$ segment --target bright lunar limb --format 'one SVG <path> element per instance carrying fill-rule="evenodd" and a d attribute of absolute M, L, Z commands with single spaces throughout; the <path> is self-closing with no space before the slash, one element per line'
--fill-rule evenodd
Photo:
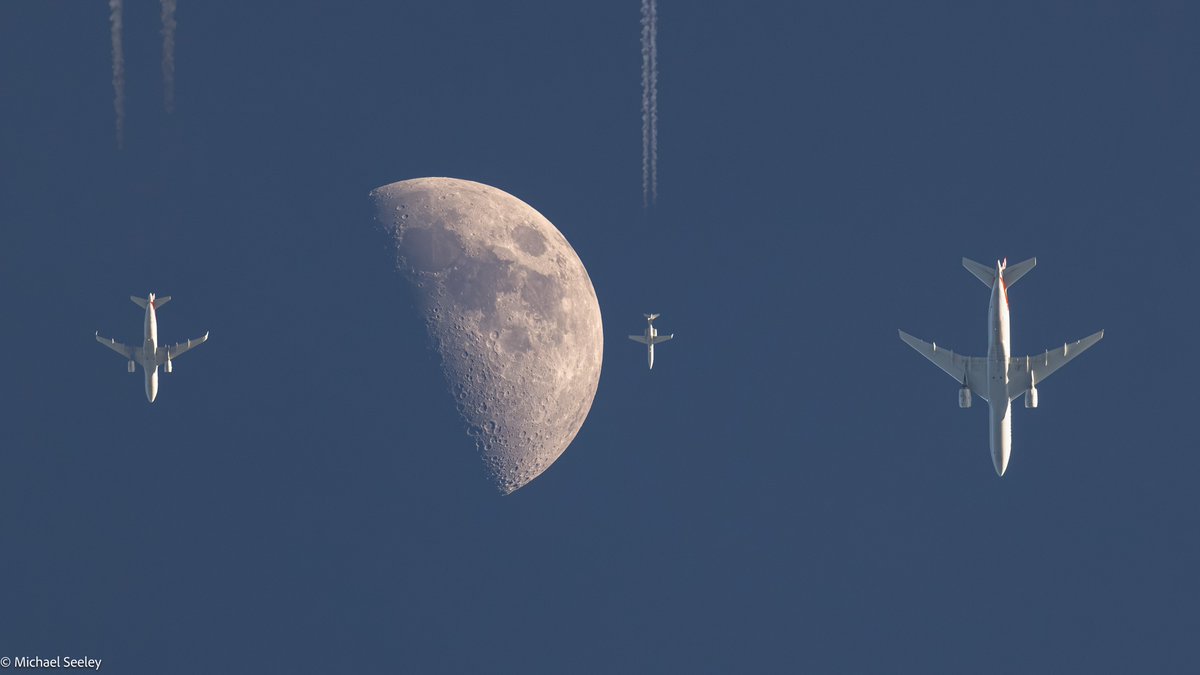
<path fill-rule="evenodd" d="M 460 413 L 484 460 L 489 476 L 502 494 L 509 494 L 536 478 L 561 455 L 580 429 L 594 399 L 601 370 L 603 343 L 601 316 L 595 291 L 583 264 L 563 235 L 539 212 L 506 192 L 480 183 L 450 178 L 420 178 L 388 184 L 371 192 L 378 220 L 395 242 L 397 266 L 414 287 L 428 331 Z"/>

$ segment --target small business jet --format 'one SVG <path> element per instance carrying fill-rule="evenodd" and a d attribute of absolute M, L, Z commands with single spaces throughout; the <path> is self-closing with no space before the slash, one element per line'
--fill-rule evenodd
<path fill-rule="evenodd" d="M 652 322 L 659 317 L 659 314 L 643 314 L 647 320 L 647 326 L 643 334 L 639 335 L 628 335 L 629 339 L 647 345 L 647 355 L 649 368 L 652 369 L 654 362 L 654 345 L 670 340 L 674 337 L 673 334 L 663 336 L 658 334 Z"/>

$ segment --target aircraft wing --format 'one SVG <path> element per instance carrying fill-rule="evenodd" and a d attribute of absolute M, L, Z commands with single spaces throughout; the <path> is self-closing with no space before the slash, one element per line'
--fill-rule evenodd
<path fill-rule="evenodd" d="M 1051 374 L 1096 343 L 1103 337 L 1104 330 L 1072 343 L 1064 343 L 1062 347 L 1029 356 L 1010 358 L 1008 373 L 1010 397 L 1015 399 L 1034 385 L 1042 383 Z"/>
<path fill-rule="evenodd" d="M 928 343 L 918 339 L 902 331 L 899 331 L 900 338 L 906 343 L 959 382 L 968 386 L 973 393 L 983 399 L 988 401 L 987 390 L 987 359 L 983 357 L 971 357 L 957 354 L 950 350 L 938 347 L 935 343 Z"/>
<path fill-rule="evenodd" d="M 647 341 L 644 335 L 628 335 L 629 339 L 643 344 L 647 344 Z"/>
<path fill-rule="evenodd" d="M 176 358 L 183 353 L 207 341 L 210 334 L 206 332 L 204 335 L 198 338 L 187 340 L 186 342 L 178 343 L 159 351 L 157 360 L 159 364 L 165 363 L 168 357 L 172 359 Z"/>
<path fill-rule="evenodd" d="M 135 360 L 134 354 L 135 350 L 134 348 L 116 341 L 112 339 L 101 336 L 97 332 L 95 336 L 97 341 L 107 347 L 120 354 L 128 360 Z"/>
<path fill-rule="evenodd" d="M 667 335 L 658 335 L 653 338 L 653 343 L 656 344 L 671 340 L 674 336 L 672 333 Z"/>

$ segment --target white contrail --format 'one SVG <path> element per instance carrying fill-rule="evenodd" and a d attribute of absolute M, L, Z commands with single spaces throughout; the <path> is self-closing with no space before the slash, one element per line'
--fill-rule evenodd
<path fill-rule="evenodd" d="M 112 50 L 112 79 L 114 91 L 114 104 L 117 147 L 123 150 L 124 138 L 125 102 L 124 90 L 125 84 L 123 51 L 122 40 L 122 28 L 123 0 L 109 0 Z"/>
<path fill-rule="evenodd" d="M 652 0 L 642 0 L 641 11 L 642 88 L 642 158 L 643 208 L 648 207 L 650 202 L 651 136 L 651 86 L 652 42 L 651 37 L 652 23 L 651 14 Z"/>
<path fill-rule="evenodd" d="M 657 81 L 658 77 L 657 54 L 657 0 L 649 0 L 650 6 L 650 35 L 649 39 L 650 47 L 650 106 L 650 166 L 651 188 L 651 203 L 657 203 L 657 170 L 658 148 L 657 125 L 658 120 L 657 101 Z"/>
<path fill-rule="evenodd" d="M 162 67 L 164 86 L 164 107 L 167 113 L 172 113 L 174 109 L 175 66 L 174 61 L 175 37 L 176 22 L 175 20 L 176 0 L 161 0 L 161 13 L 163 44 Z"/>

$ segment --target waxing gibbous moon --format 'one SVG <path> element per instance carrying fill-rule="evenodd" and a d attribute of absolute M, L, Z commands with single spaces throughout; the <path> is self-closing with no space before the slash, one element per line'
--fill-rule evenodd
<path fill-rule="evenodd" d="M 371 192 L 378 220 L 395 242 L 397 267 L 414 287 L 428 331 L 460 413 L 483 458 L 489 476 L 502 494 L 509 494 L 536 478 L 561 455 L 580 429 L 594 399 L 601 370 L 603 343 L 601 316 L 595 291 L 583 263 L 562 234 L 539 212 L 506 192 L 480 183 L 450 178 L 420 178 L 388 184 Z"/>

